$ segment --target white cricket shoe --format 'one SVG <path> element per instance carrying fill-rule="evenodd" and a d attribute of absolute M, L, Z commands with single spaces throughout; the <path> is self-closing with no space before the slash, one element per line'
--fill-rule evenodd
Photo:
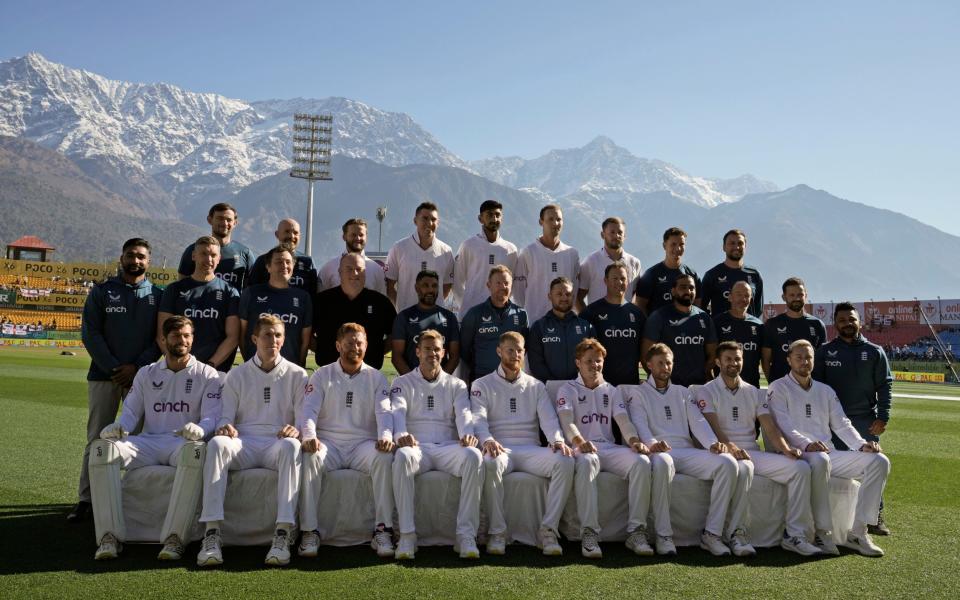
<path fill-rule="evenodd" d="M 818 547 L 824 555 L 825 554 L 839 556 L 840 554 L 839 550 L 833 539 L 833 534 L 829 531 L 817 530 L 815 536 L 814 541 L 814 545 Z"/>
<path fill-rule="evenodd" d="M 501 533 L 499 534 L 490 534 L 486 544 L 486 553 L 493 555 L 504 555 L 506 550 L 506 535 Z"/>
<path fill-rule="evenodd" d="M 311 558 L 318 556 L 320 537 L 317 531 L 306 531 L 302 533 L 300 544 L 298 548 L 298 555 L 302 557 Z"/>
<path fill-rule="evenodd" d="M 847 535 L 846 541 L 842 544 L 846 547 L 854 550 L 864 556 L 871 557 L 880 557 L 884 555 L 884 551 L 874 543 L 869 533 L 864 532 L 858 536 L 851 532 Z"/>
<path fill-rule="evenodd" d="M 720 537 L 704 529 L 700 538 L 700 547 L 705 550 L 709 551 L 713 555 L 718 557 L 730 555 L 730 550 L 723 542 Z"/>
<path fill-rule="evenodd" d="M 460 558 L 467 559 L 477 559 L 481 556 L 475 539 L 473 536 L 465 535 L 458 535 L 454 551 L 459 553 Z"/>
<path fill-rule="evenodd" d="M 183 545 L 178 535 L 174 534 L 170 534 L 164 541 L 164 545 L 158 555 L 158 559 L 162 561 L 173 561 L 181 559 L 184 551 Z"/>
<path fill-rule="evenodd" d="M 590 528 L 584 528 L 581 533 L 581 552 L 583 557 L 588 558 L 593 558 L 597 559 L 602 558 L 602 551 L 599 544 L 599 536 L 597 532 Z"/>
<path fill-rule="evenodd" d="M 756 556 L 757 553 L 755 549 L 747 540 L 745 530 L 741 528 L 737 528 L 734 532 L 730 540 L 729 547 L 733 554 L 738 557 L 749 557 Z"/>
<path fill-rule="evenodd" d="M 642 556 L 651 556 L 655 553 L 648 540 L 646 529 L 642 526 L 629 533 L 625 543 L 625 546 L 636 554 Z"/>
<path fill-rule="evenodd" d="M 656 553 L 660 555 L 677 555 L 677 550 L 671 536 L 665 536 L 657 535 L 655 542 L 656 549 Z"/>
<path fill-rule="evenodd" d="M 101 538 L 100 543 L 94 557 L 97 560 L 106 560 L 118 558 L 119 553 L 122 549 L 122 545 L 119 541 L 113 534 L 108 532 Z"/>
<path fill-rule="evenodd" d="M 285 566 L 289 564 L 291 558 L 291 554 L 290 550 L 291 542 L 289 534 L 286 530 L 281 529 L 277 529 L 270 549 L 265 558 L 265 564 L 271 566 Z"/>
<path fill-rule="evenodd" d="M 387 528 L 380 524 L 375 531 L 371 543 L 371 548 L 376 551 L 378 556 L 382 558 L 390 558 L 394 556 L 395 551 L 392 538 L 393 534 L 392 528 Z"/>
<path fill-rule="evenodd" d="M 401 534 L 394 556 L 395 560 L 412 560 L 415 558 L 415 554 L 417 547 L 417 539 L 416 534 Z"/>
<path fill-rule="evenodd" d="M 202 544 L 201 549 L 197 557 L 197 564 L 202 567 L 223 565 L 223 560 L 221 546 L 221 537 L 219 529 L 211 529 L 206 531 Z"/>
<path fill-rule="evenodd" d="M 563 552 L 562 548 L 559 543 L 556 534 L 551 530 L 549 528 L 541 527 L 538 534 L 539 545 L 542 550 L 543 555 L 548 556 L 561 556 Z"/>
<path fill-rule="evenodd" d="M 792 537 L 784 537 L 781 541 L 781 547 L 785 550 L 793 552 L 803 556 L 814 556 L 822 554 L 821 549 L 810 543 L 803 537 L 796 536 Z"/>

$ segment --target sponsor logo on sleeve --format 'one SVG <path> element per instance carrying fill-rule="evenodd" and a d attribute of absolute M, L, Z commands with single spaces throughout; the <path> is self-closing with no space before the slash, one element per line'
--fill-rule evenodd
<path fill-rule="evenodd" d="M 471 395 L 475 397 L 479 397 L 481 394 L 482 393 L 478 390 L 475 390 L 471 392 Z"/>
<path fill-rule="evenodd" d="M 312 383 L 307 383 L 305 387 L 305 393 L 308 394 L 312 393 L 314 391 L 314 387 Z"/>
<path fill-rule="evenodd" d="M 395 394 L 400 392 L 402 388 L 398 387 L 393 387 L 390 391 L 391 394 Z"/>

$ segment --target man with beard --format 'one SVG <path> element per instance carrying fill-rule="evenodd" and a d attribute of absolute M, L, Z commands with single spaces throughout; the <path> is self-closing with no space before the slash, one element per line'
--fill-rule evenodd
<path fill-rule="evenodd" d="M 890 416 L 893 380 L 886 354 L 882 347 L 872 343 L 862 336 L 859 315 L 854 305 L 848 302 L 842 302 L 836 305 L 834 312 L 834 322 L 839 336 L 816 350 L 813 378 L 830 386 L 836 393 L 846 415 L 860 435 L 868 441 L 880 443 L 879 436 L 884 433 Z M 887 535 L 891 534 L 883 519 L 883 502 L 881 501 L 877 525 L 867 525 L 871 534 Z M 842 439 L 835 435 L 831 441 L 840 451 L 849 449 Z"/>
<path fill-rule="evenodd" d="M 819 348 L 826 340 L 826 328 L 820 319 L 803 311 L 808 297 L 805 284 L 799 277 L 790 277 L 782 284 L 782 298 L 786 304 L 786 311 L 766 321 L 762 346 L 761 364 L 768 382 L 772 382 L 785 376 L 790 370 L 787 360 L 787 350 L 794 341 L 802 339 L 810 342 L 814 349 Z"/>
<path fill-rule="evenodd" d="M 528 316 L 525 310 L 510 300 L 513 281 L 511 270 L 503 265 L 497 265 L 490 269 L 487 279 L 488 299 L 470 309 L 463 318 L 461 329 L 461 354 L 464 379 L 469 383 L 496 370 L 500 361 L 497 351 L 502 334 L 513 330 L 525 338 L 529 331 Z"/>
<path fill-rule="evenodd" d="M 377 369 L 382 368 L 385 354 L 390 349 L 390 338 L 396 313 L 393 303 L 384 295 L 372 289 L 364 287 L 366 279 L 364 258 L 360 254 L 346 253 L 340 259 L 340 285 L 318 294 L 314 303 L 315 360 L 318 366 L 324 366 L 337 360 L 339 356 L 336 346 L 337 332 L 344 323 L 353 322 L 363 326 L 369 345 L 365 354 L 367 364 Z"/>
<path fill-rule="evenodd" d="M 441 278 L 442 299 L 446 299 L 452 287 L 454 264 L 454 256 L 450 246 L 438 239 L 437 234 L 440 221 L 438 208 L 433 202 L 422 202 L 415 211 L 414 223 L 416 227 L 414 234 L 395 243 L 389 251 L 385 270 L 387 290 L 387 295 L 399 310 L 412 305 L 416 302 L 415 279 L 418 273 L 425 270 L 432 270 L 437 272 Z"/>
<path fill-rule="evenodd" d="M 761 350 L 761 345 L 764 338 L 764 325 L 760 319 L 748 313 L 747 309 L 751 305 L 752 289 L 746 281 L 739 281 L 732 286 L 730 293 L 730 307 L 728 311 L 713 316 L 718 342 L 732 341 L 738 343 L 742 349 L 743 367 L 741 374 L 742 379 L 755 387 L 759 387 Z"/>
<path fill-rule="evenodd" d="M 293 254 L 294 260 L 293 271 L 289 281 L 290 286 L 304 290 L 312 296 L 317 290 L 318 281 L 312 258 L 301 253 L 297 248 L 300 237 L 300 224 L 292 218 L 285 218 L 279 222 L 275 235 L 279 245 L 289 248 Z M 267 283 L 270 277 L 267 269 L 269 261 L 268 257 L 266 253 L 257 258 L 245 282 L 245 287 Z"/>
<path fill-rule="evenodd" d="M 238 216 L 235 208 L 227 203 L 217 203 L 210 208 L 207 219 L 211 227 L 211 236 L 219 242 L 221 249 L 221 259 L 216 268 L 216 276 L 240 291 L 244 286 L 245 279 L 257 258 L 248 247 L 232 239 L 232 232 L 238 223 Z M 193 255 L 195 246 L 192 244 L 185 249 L 178 269 L 181 279 L 185 279 L 191 276 L 195 270 Z"/>
<path fill-rule="evenodd" d="M 213 366 L 222 372 L 228 372 L 232 367 L 240 339 L 239 306 L 239 291 L 215 274 L 221 259 L 221 248 L 217 239 L 211 236 L 202 236 L 193 244 L 192 261 L 194 272 L 189 277 L 170 284 L 164 291 L 158 317 L 158 328 L 162 328 L 163 322 L 172 315 L 182 315 L 191 319 L 195 326 L 194 353 L 198 360 Z M 162 350 L 163 338 L 157 338 Z"/>
<path fill-rule="evenodd" d="M 268 282 L 251 286 L 245 289 L 241 295 L 239 305 L 241 351 L 245 359 L 251 358 L 257 351 L 248 330 L 263 314 L 272 314 L 280 318 L 285 324 L 284 344 L 281 353 L 286 359 L 302 367 L 304 367 L 312 334 L 313 307 L 310 293 L 289 284 L 294 271 L 295 257 L 289 246 L 282 245 L 274 248 L 264 255 L 269 275 Z"/>
<path fill-rule="evenodd" d="M 496 265 L 504 265 L 512 271 L 516 271 L 517 257 L 517 247 L 499 235 L 503 217 L 503 208 L 501 203 L 495 200 L 485 200 L 480 207 L 478 219 L 482 227 L 480 233 L 465 240 L 458 249 L 455 259 L 453 293 L 459 304 L 459 316 L 461 320 L 468 310 L 486 299 L 488 292 L 484 284 L 490 268 Z"/>
<path fill-rule="evenodd" d="M 193 336 L 193 325 L 187 317 L 173 316 L 163 323 L 166 358 L 144 367 L 137 373 L 118 420 L 103 428 L 90 456 L 91 488 L 97 541 L 99 546 L 94 558 L 100 560 L 117 558 L 126 536 L 122 501 L 121 468 L 130 470 L 153 465 L 168 465 L 177 468 L 160 538 L 165 545 L 158 556 L 159 560 L 180 560 L 193 527 L 202 489 L 202 473 L 205 451 L 203 439 L 212 433 L 220 416 L 221 380 L 215 368 L 197 361 L 190 353 Z M 137 435 L 128 435 L 141 424 L 143 429 Z"/>
<path fill-rule="evenodd" d="M 383 267 L 379 263 L 365 255 L 365 250 L 368 226 L 366 220 L 359 218 L 351 218 L 342 225 L 342 238 L 345 243 L 346 249 L 339 257 L 335 257 L 326 262 L 319 270 L 318 290 L 320 292 L 340 286 L 341 280 L 339 270 L 341 259 L 345 254 L 356 254 L 364 261 L 365 287 L 386 295 L 386 285 Z"/>
<path fill-rule="evenodd" d="M 605 281 L 607 267 L 616 262 L 626 267 L 628 282 L 625 296 L 631 300 L 634 296 L 637 282 L 642 272 L 641 261 L 624 250 L 625 230 L 626 226 L 624 220 L 618 217 L 608 217 L 602 224 L 601 237 L 604 243 L 603 247 L 587 257 L 580 266 L 579 288 L 576 307 L 578 312 L 582 313 L 588 302 L 593 302 L 604 297 L 607 292 Z"/>
<path fill-rule="evenodd" d="M 635 303 L 649 316 L 661 307 L 671 304 L 671 291 L 677 278 L 681 275 L 688 275 L 692 277 L 697 291 L 701 289 L 701 283 L 695 270 L 681 261 L 685 251 L 686 232 L 676 227 L 671 227 L 664 232 L 663 236 L 664 260 L 646 270 L 637 282 Z"/>
<path fill-rule="evenodd" d="M 150 264 L 150 245 L 145 239 L 133 238 L 124 243 L 120 260 L 120 276 L 110 278 L 92 287 L 84 305 L 81 329 L 82 341 L 92 360 L 87 375 L 88 389 L 87 444 L 83 453 L 77 503 L 66 517 L 69 522 L 78 522 L 90 517 L 91 501 L 88 465 L 91 443 L 98 438 L 102 429 L 113 422 L 122 398 L 128 392 L 138 369 L 155 361 L 161 354 L 156 342 L 157 313 L 160 305 L 161 291 L 144 276 Z"/>
<path fill-rule="evenodd" d="M 646 322 L 646 317 L 638 307 L 627 300 L 626 293 L 629 283 L 629 271 L 625 264 L 616 262 L 606 266 L 604 279 L 607 292 L 607 296 L 594 301 L 581 313 L 582 317 L 593 325 L 598 338 L 609 353 L 604 361 L 603 372 L 604 380 L 613 385 L 632 384 L 639 384 L 639 369 L 642 333 Z"/>
<path fill-rule="evenodd" d="M 752 299 L 749 309 L 750 314 L 758 318 L 762 316 L 763 300 L 763 283 L 761 275 L 756 268 L 744 265 L 744 256 L 746 244 L 746 234 L 737 228 L 727 232 L 723 239 L 724 261 L 707 271 L 703 279 L 699 305 L 710 313 L 714 317 L 728 310 L 730 306 L 729 298 L 733 285 L 742 281 L 750 286 Z"/>
<path fill-rule="evenodd" d="M 394 321 L 392 335 L 392 362 L 399 375 L 407 374 L 418 366 L 419 360 L 416 351 L 420 334 L 427 330 L 435 330 L 441 333 L 445 342 L 443 370 L 452 374 L 460 362 L 460 331 L 458 319 L 453 312 L 436 304 L 440 287 L 438 274 L 434 271 L 422 271 L 417 275 L 416 284 L 418 303 L 400 312 Z"/>
<path fill-rule="evenodd" d="M 710 316 L 703 310 L 693 305 L 695 294 L 695 279 L 692 275 L 682 274 L 675 279 L 671 293 L 672 303 L 662 307 L 650 315 L 645 325 L 642 343 L 642 355 L 646 356 L 650 348 L 657 343 L 664 343 L 672 350 L 674 364 L 672 371 L 671 381 L 675 384 L 686 387 L 691 385 L 702 384 L 713 378 L 714 356 L 717 344 L 716 332 Z"/>
<path fill-rule="evenodd" d="M 575 291 L 578 286 L 580 263 L 577 249 L 562 242 L 560 236 L 563 226 L 563 213 L 561 207 L 555 204 L 548 204 L 541 209 L 539 222 L 542 228 L 542 235 L 521 251 L 515 272 L 515 284 L 514 295 L 517 303 L 525 309 L 531 320 L 536 320 L 544 316 L 551 308 L 549 296 L 552 281 L 559 276 L 567 277 L 573 284 Z"/>
<path fill-rule="evenodd" d="M 577 377 L 577 367 L 575 363 L 575 353 L 577 344 L 583 339 L 596 337 L 593 327 L 588 321 L 579 317 L 573 310 L 573 284 L 567 277 L 557 277 L 551 283 L 549 296 L 552 307 L 551 311 L 535 322 L 531 328 L 528 343 L 529 368 L 532 375 L 542 382 L 553 380 L 571 380 Z"/>

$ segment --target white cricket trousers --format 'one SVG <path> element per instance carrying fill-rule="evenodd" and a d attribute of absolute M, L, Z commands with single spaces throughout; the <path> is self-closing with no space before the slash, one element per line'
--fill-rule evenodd
<path fill-rule="evenodd" d="M 126 540 L 125 524 L 122 510 L 122 486 L 120 476 L 120 469 L 134 470 L 142 467 L 158 465 L 169 465 L 177 469 L 159 541 L 163 541 L 171 534 L 175 534 L 185 543 L 193 524 L 201 492 L 201 474 L 205 453 L 205 446 L 202 441 L 190 442 L 173 434 L 141 434 L 118 440 L 95 440 L 90 447 L 91 490 L 96 537 L 98 543 L 106 533 L 112 533 L 122 542 Z"/>
<path fill-rule="evenodd" d="M 503 477 L 515 470 L 547 478 L 551 481 L 548 486 L 545 511 L 540 526 L 557 533 L 560 519 L 572 486 L 575 466 L 573 457 L 567 457 L 549 448 L 537 446 L 517 446 L 508 449 L 495 458 L 484 456 L 484 464 L 485 470 L 483 488 L 484 503 L 489 519 L 488 533 L 492 535 L 506 533 L 506 522 L 504 514 L 504 490 Z"/>
<path fill-rule="evenodd" d="M 88 462 L 92 443 L 99 438 L 100 433 L 104 427 L 114 422 L 122 399 L 130 388 L 122 388 L 110 381 L 88 381 L 88 408 L 87 431 L 87 444 L 84 450 L 78 488 L 78 500 L 87 502 L 91 501 L 90 484 Z"/>
<path fill-rule="evenodd" d="M 574 488 L 581 527 L 600 532 L 598 512 L 598 488 L 596 478 L 602 470 L 612 473 L 628 481 L 628 513 L 627 532 L 632 532 L 641 526 L 645 528 L 650 506 L 651 486 L 651 465 L 649 457 L 622 446 L 596 443 L 597 453 L 580 453 L 578 449 L 575 453 L 576 462 Z"/>
<path fill-rule="evenodd" d="M 461 479 L 460 497 L 457 518 L 456 535 L 475 538 L 479 527 L 479 512 L 483 478 L 483 461 L 481 453 L 477 448 L 461 446 L 458 442 L 446 444 L 422 443 L 418 446 L 398 448 L 393 463 L 393 489 L 397 508 L 400 534 L 415 533 L 415 475 L 437 469 Z"/>
<path fill-rule="evenodd" d="M 672 536 L 672 527 L 670 523 L 670 497 L 673 477 L 677 472 L 706 481 L 712 481 L 710 501 L 704 529 L 718 536 L 729 535 L 743 524 L 742 520 L 747 512 L 749 487 L 752 480 L 752 464 L 742 465 L 737 463 L 749 463 L 749 461 L 738 461 L 729 454 L 714 454 L 709 451 L 691 448 L 675 448 L 667 452 L 652 454 L 654 523 L 659 536 Z M 728 513 L 731 517 L 725 531 Z"/>
<path fill-rule="evenodd" d="M 806 533 L 813 525 L 811 506 L 811 471 L 807 462 L 799 459 L 792 459 L 782 454 L 762 451 L 758 448 L 748 448 L 756 476 L 761 476 L 786 486 L 787 496 L 785 527 L 787 534 L 791 537 L 806 537 Z"/>
<path fill-rule="evenodd" d="M 811 467 L 811 494 L 813 515 L 816 531 L 832 531 L 832 515 L 829 494 L 829 482 L 831 477 L 861 479 L 855 512 L 855 526 L 876 525 L 883 491 L 890 469 L 889 459 L 882 453 L 833 450 L 829 453 L 819 452 L 804 452 L 803 458 Z"/>
<path fill-rule="evenodd" d="M 218 435 L 208 443 L 206 459 L 204 465 L 203 505 L 200 522 L 205 523 L 224 520 L 224 505 L 229 471 L 262 468 L 274 470 L 278 472 L 277 493 L 277 523 L 295 524 L 300 482 L 301 454 L 299 441 L 295 438 L 278 438 L 274 436 L 247 436 L 234 438 Z"/>
<path fill-rule="evenodd" d="M 312 453 L 304 453 L 303 468 L 303 490 L 301 494 L 301 530 L 306 531 L 319 530 L 318 511 L 324 473 L 344 469 L 351 469 L 371 475 L 375 510 L 375 525 L 382 523 L 387 527 L 392 527 L 392 517 L 394 510 L 391 471 L 394 458 L 393 453 L 378 451 L 374 440 L 366 440 L 350 445 L 335 446 L 332 442 L 323 441 L 319 451 Z"/>

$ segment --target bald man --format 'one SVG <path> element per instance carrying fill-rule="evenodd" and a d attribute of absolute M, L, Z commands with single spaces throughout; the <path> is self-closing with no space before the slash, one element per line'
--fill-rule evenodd
<path fill-rule="evenodd" d="M 275 232 L 275 236 L 280 246 L 288 246 L 294 255 L 294 270 L 289 282 L 290 287 L 302 289 L 312 295 L 318 290 L 317 274 L 311 257 L 305 255 L 297 249 L 301 233 L 299 222 L 291 218 L 285 218 L 280 221 Z M 269 275 L 267 268 L 267 254 L 258 256 L 243 286 L 248 287 L 252 285 L 268 283 Z"/>

